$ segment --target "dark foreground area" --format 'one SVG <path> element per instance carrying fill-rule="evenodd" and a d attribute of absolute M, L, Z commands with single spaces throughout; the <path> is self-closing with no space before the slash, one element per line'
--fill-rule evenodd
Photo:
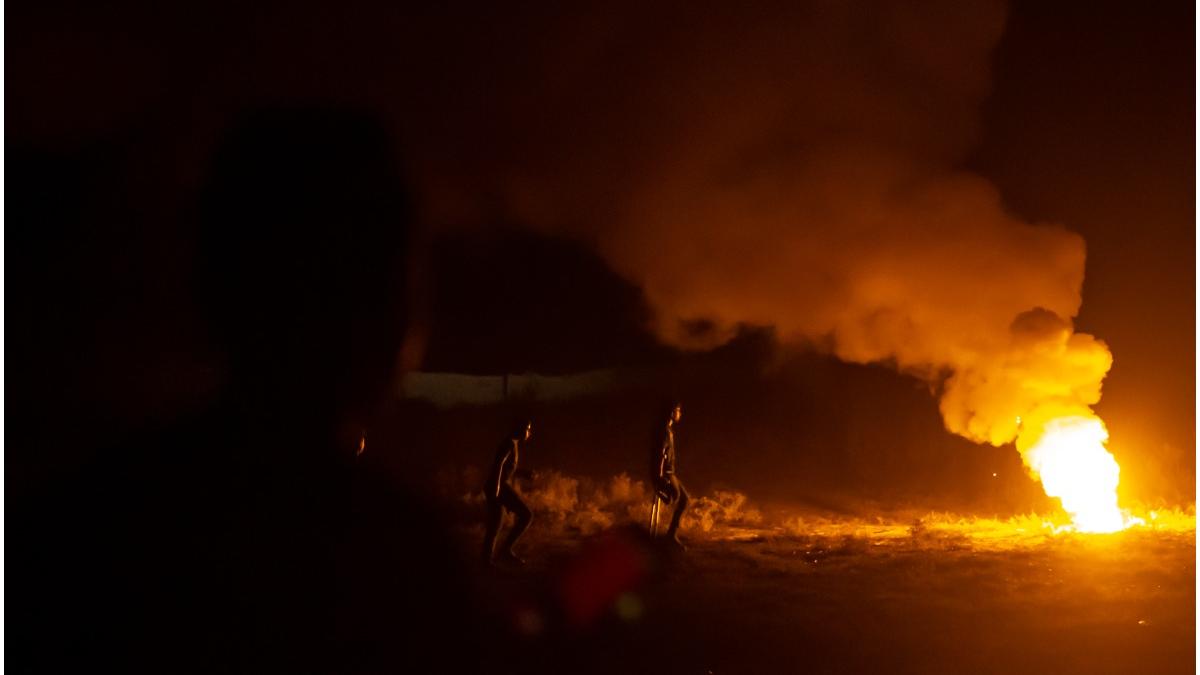
<path fill-rule="evenodd" d="M 473 579 L 487 609 L 484 653 L 494 659 L 493 672 L 654 673 L 1191 673 L 1195 671 L 1195 531 L 1137 529 L 1112 535 L 1026 536 L 1018 532 L 983 532 L 967 527 L 932 529 L 842 525 L 813 532 L 739 529 L 691 537 L 683 555 L 649 543 L 637 528 L 611 530 L 589 538 L 562 539 L 536 527 L 523 545 L 526 567 L 482 570 Z M 474 550 L 473 532 L 463 532 L 464 554 Z"/>

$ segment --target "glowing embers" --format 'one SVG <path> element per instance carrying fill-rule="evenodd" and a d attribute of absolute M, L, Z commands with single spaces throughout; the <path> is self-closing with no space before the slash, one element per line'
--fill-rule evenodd
<path fill-rule="evenodd" d="M 1059 498 L 1065 511 L 1071 516 L 1074 527 L 1082 532 L 1115 532 L 1134 523 L 1125 519 L 1117 504 L 1117 490 L 1120 468 L 1105 446 L 1108 434 L 1101 420 L 1094 417 L 1072 416 L 1053 419 L 1045 424 L 1041 435 L 1025 454 L 1025 461 L 1040 479 L 1047 495 Z"/>

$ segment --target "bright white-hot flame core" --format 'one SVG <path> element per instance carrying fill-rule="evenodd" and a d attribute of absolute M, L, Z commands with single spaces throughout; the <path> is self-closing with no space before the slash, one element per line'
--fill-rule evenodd
<path fill-rule="evenodd" d="M 1073 416 L 1054 419 L 1046 423 L 1042 435 L 1025 454 L 1026 463 L 1037 473 L 1047 494 L 1060 499 L 1064 510 L 1068 512 L 1076 529 L 1086 532 L 1113 532 L 1125 528 L 1127 523 L 1117 504 L 1117 490 L 1120 469 L 1115 459 L 1104 446 L 1109 436 L 1102 421 L 1093 417 Z"/>

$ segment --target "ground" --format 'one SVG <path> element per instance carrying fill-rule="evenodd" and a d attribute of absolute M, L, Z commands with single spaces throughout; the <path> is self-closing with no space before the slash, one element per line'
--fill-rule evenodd
<path fill-rule="evenodd" d="M 535 527 L 521 546 L 527 565 L 478 571 L 473 580 L 480 600 L 486 669 L 497 672 L 614 673 L 1001 673 L 1195 673 L 1195 520 L 1185 527 L 1141 527 L 1110 535 L 1086 535 L 991 523 L 914 523 L 903 527 L 860 523 L 715 528 L 709 532 L 692 532 L 684 554 L 650 541 L 632 524 L 587 536 Z M 464 553 L 470 551 L 474 530 L 463 530 Z"/>

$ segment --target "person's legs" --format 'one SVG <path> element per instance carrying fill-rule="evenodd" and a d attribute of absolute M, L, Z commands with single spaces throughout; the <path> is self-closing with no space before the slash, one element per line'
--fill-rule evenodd
<path fill-rule="evenodd" d="M 502 488 L 500 500 L 508 510 L 514 513 L 516 521 L 509 533 L 503 548 L 504 554 L 510 557 L 516 557 L 513 552 L 513 548 L 530 524 L 532 517 L 532 512 L 516 492 L 507 486 Z"/>
<path fill-rule="evenodd" d="M 493 556 L 495 540 L 501 523 L 502 515 L 502 507 L 499 499 L 486 499 L 487 517 L 485 535 L 483 543 L 482 558 L 485 564 L 490 564 Z"/>
<path fill-rule="evenodd" d="M 656 477 L 653 482 L 655 492 L 651 507 L 652 511 L 651 525 L 650 529 L 652 537 L 658 536 L 659 530 L 658 526 L 661 520 L 661 512 L 667 506 L 673 503 L 678 495 L 675 485 L 671 482 L 671 476 Z"/>
<path fill-rule="evenodd" d="M 677 476 L 671 475 L 671 483 L 676 496 L 676 502 L 677 502 L 667 534 L 668 537 L 677 539 L 676 533 L 683 515 L 690 500 L 689 494 Z"/>

